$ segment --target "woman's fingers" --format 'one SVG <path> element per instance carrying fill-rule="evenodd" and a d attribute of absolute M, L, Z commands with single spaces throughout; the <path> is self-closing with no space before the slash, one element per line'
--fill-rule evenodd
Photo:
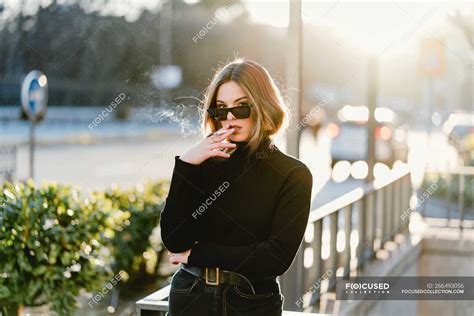
<path fill-rule="evenodd" d="M 175 265 L 181 263 L 186 263 L 185 261 L 187 260 L 181 256 L 172 256 L 169 258 L 169 262 L 175 264 Z"/>
<path fill-rule="evenodd" d="M 232 148 L 236 147 L 236 144 L 232 143 L 219 142 L 217 143 L 212 143 L 209 148 L 209 149 L 214 150 L 212 149 L 223 148 Z"/>
<path fill-rule="evenodd" d="M 224 140 L 225 139 L 235 131 L 235 129 L 233 128 L 226 130 L 222 132 L 223 133 L 213 138 L 213 141 L 219 142 Z"/>
<path fill-rule="evenodd" d="M 213 133 L 213 136 L 220 135 L 227 131 L 229 128 L 230 130 L 230 124 L 225 124 L 223 127 Z"/>
<path fill-rule="evenodd" d="M 215 157 L 219 156 L 220 157 L 229 158 L 230 156 L 230 155 L 222 151 L 218 150 L 212 150 L 210 151 L 209 152 L 209 157 Z"/>
<path fill-rule="evenodd" d="M 188 263 L 188 258 L 191 252 L 192 248 L 180 253 L 172 253 L 168 251 L 169 255 L 170 253 L 169 259 L 168 259 L 170 263 L 175 264 L 175 265 L 181 263 Z"/>
<path fill-rule="evenodd" d="M 230 124 L 228 123 L 227 123 L 221 127 L 218 131 L 219 133 L 219 131 L 223 131 L 230 128 Z"/>
<path fill-rule="evenodd" d="M 174 254 L 169 257 L 169 262 L 175 264 L 177 264 L 178 259 Z"/>

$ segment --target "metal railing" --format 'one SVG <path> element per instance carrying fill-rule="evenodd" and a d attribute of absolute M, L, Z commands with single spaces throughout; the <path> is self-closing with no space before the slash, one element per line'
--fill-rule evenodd
<path fill-rule="evenodd" d="M 318 307 L 321 296 L 324 292 L 331 292 L 335 290 L 336 276 L 349 277 L 351 271 L 355 269 L 361 269 L 368 260 L 374 258 L 376 251 L 384 248 L 385 243 L 394 239 L 395 235 L 407 231 L 410 216 L 405 216 L 409 209 L 409 201 L 412 189 L 408 167 L 404 166 L 392 171 L 384 179 L 365 184 L 318 208 L 311 212 L 305 237 L 292 266 L 282 278 L 282 290 L 285 296 L 285 309 L 294 310 L 302 310 L 304 305 L 301 299 L 305 293 L 311 293 L 310 305 Z"/>
<path fill-rule="evenodd" d="M 385 242 L 393 240 L 396 234 L 406 232 L 409 224 L 409 216 L 404 216 L 409 209 L 409 201 L 412 191 L 410 172 L 405 164 L 389 173 L 387 177 L 363 185 L 322 206 L 311 211 L 305 236 L 291 268 L 280 279 L 285 299 L 284 311 L 302 311 L 304 306 L 302 298 L 305 293 L 312 293 L 309 304 L 314 306 L 319 304 L 321 296 L 324 292 L 334 292 L 336 276 L 349 276 L 352 269 L 361 269 L 366 262 L 374 257 L 377 250 L 383 249 Z M 164 315 L 168 309 L 168 301 L 170 284 L 136 303 L 138 315 Z M 338 236 L 344 237 L 339 239 L 344 241 L 343 247 L 338 247 Z"/>

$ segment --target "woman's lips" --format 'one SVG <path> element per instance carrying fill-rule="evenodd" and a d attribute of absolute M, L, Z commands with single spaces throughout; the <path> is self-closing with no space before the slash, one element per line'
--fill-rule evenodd
<path fill-rule="evenodd" d="M 236 134 L 240 132 L 241 128 L 240 126 L 234 125 L 236 126 L 232 126 L 230 127 L 235 129 L 233 134 Z"/>

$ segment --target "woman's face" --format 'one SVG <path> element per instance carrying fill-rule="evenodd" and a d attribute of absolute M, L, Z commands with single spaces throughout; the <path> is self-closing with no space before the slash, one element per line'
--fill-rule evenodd
<path fill-rule="evenodd" d="M 249 104 L 249 100 L 239 84 L 234 81 L 228 81 L 220 86 L 217 91 L 216 104 L 217 108 L 228 108 L 240 106 L 244 104 Z M 236 119 L 232 112 L 228 112 L 226 120 L 221 121 L 223 127 L 227 123 L 235 128 L 235 132 L 229 136 L 229 140 L 236 142 L 249 141 L 254 125 L 252 116 L 244 119 Z"/>

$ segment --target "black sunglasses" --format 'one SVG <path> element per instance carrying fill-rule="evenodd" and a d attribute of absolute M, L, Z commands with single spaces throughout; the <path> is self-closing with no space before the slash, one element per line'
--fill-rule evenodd
<path fill-rule="evenodd" d="M 251 106 L 249 105 L 243 105 L 239 106 L 230 108 L 211 108 L 207 109 L 207 111 L 211 117 L 212 117 L 216 120 L 222 121 L 227 119 L 227 116 L 229 112 L 233 112 L 231 113 L 238 119 L 244 119 L 249 117 L 251 112 Z"/>

